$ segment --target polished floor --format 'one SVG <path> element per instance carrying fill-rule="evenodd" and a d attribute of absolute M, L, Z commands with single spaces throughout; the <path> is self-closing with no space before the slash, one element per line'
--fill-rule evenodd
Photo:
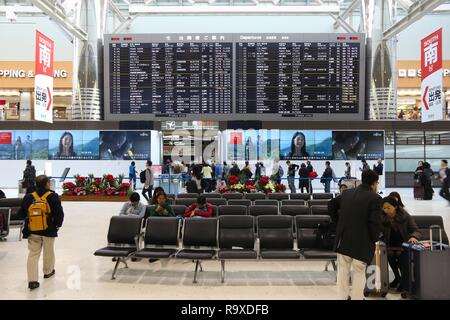
<path fill-rule="evenodd" d="M 223 285 L 220 281 L 220 264 L 216 261 L 203 262 L 204 271 L 199 274 L 197 285 L 192 283 L 194 265 L 190 262 L 173 260 L 153 263 L 146 261 L 128 262 L 129 269 L 120 268 L 115 281 L 110 279 L 113 266 L 111 259 L 92 256 L 95 250 L 106 245 L 106 237 L 109 219 L 119 211 L 121 203 L 85 203 L 67 202 L 63 204 L 65 212 L 65 223 L 56 242 L 56 276 L 50 279 L 44 280 L 41 273 L 40 288 L 31 292 L 27 288 L 26 272 L 27 240 L 18 240 L 18 229 L 12 229 L 7 241 L 0 242 L 0 300 L 9 299 L 335 299 L 337 291 L 335 285 L 335 271 L 324 271 L 324 262 L 227 262 L 226 281 Z M 399 189 L 408 210 L 412 214 L 443 215 L 446 231 L 450 232 L 450 208 L 445 201 L 438 196 L 432 201 L 421 201 L 412 199 L 412 189 Z M 399 294 L 388 294 L 387 299 L 400 299 Z M 7 195 L 14 196 L 14 190 L 8 190 Z"/>

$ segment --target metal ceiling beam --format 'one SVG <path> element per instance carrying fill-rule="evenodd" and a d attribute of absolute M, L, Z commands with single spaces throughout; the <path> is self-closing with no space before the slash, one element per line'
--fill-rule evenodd
<path fill-rule="evenodd" d="M 136 14 L 161 15 L 224 15 L 230 14 L 234 15 L 245 14 L 268 14 L 291 15 L 314 14 L 339 14 L 339 6 L 334 5 L 326 6 L 246 6 L 156 6 L 134 5 L 133 4 L 129 6 L 129 14 L 132 15 Z"/>
<path fill-rule="evenodd" d="M 112 33 L 115 34 L 121 33 L 126 29 L 128 28 L 138 15 L 136 15 L 138 14 L 126 17 L 125 21 L 120 24 Z"/>
<path fill-rule="evenodd" d="M 58 8 L 47 1 L 43 0 L 31 0 L 33 4 L 43 12 L 71 34 L 83 41 L 87 41 L 87 33 L 69 21 L 67 19 Z"/>
<path fill-rule="evenodd" d="M 347 32 L 351 33 L 355 33 L 356 32 L 350 24 L 349 24 L 337 14 L 330 14 L 330 16 L 335 20 L 335 24 L 336 23 L 340 26 Z M 324 6 L 324 2 L 321 0 L 316 0 L 316 2 L 323 6 Z"/>
<path fill-rule="evenodd" d="M 349 5 L 343 12 L 343 13 L 339 15 L 340 20 L 346 21 L 345 20 L 351 13 L 353 11 L 360 5 L 361 0 L 353 0 Z M 340 24 L 339 23 L 337 19 L 336 22 L 334 24 L 334 28 L 338 28 Z"/>
<path fill-rule="evenodd" d="M 410 0 L 397 0 L 397 3 L 404 9 L 408 11 L 411 6 L 414 3 Z"/>
<path fill-rule="evenodd" d="M 426 14 L 431 12 L 441 4 L 447 1 L 445 0 L 419 0 L 413 4 L 409 11 L 407 15 L 389 28 L 383 32 L 383 40 L 387 40 L 391 38 L 408 27 L 409 26 L 420 19 Z"/>
<path fill-rule="evenodd" d="M 109 7 L 113 13 L 117 16 L 121 23 L 122 22 L 126 20 L 126 18 L 122 13 L 115 3 L 113 1 L 109 1 Z"/>
<path fill-rule="evenodd" d="M 11 9 L 17 14 L 42 14 L 42 11 L 36 7 L 35 6 L 31 6 L 11 5 L 2 5 L 4 6 L 0 6 L 0 12 L 2 13 L 6 13 L 7 10 L 11 10 Z"/>

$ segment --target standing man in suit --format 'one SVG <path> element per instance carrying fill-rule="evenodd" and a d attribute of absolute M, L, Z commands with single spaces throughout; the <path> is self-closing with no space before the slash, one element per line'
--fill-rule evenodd
<path fill-rule="evenodd" d="M 366 281 L 366 266 L 371 263 L 375 250 L 375 242 L 378 241 L 381 229 L 382 201 L 381 197 L 377 194 L 378 180 L 378 176 L 373 170 L 368 170 L 362 172 L 362 184 L 356 188 L 348 190 L 342 193 L 336 233 L 336 240 L 335 244 L 336 248 L 338 265 L 337 276 L 338 298 L 345 300 L 350 298 L 359 300 L 363 299 L 363 293 Z M 353 267 L 353 273 L 352 290 L 350 295 L 350 271 Z"/>

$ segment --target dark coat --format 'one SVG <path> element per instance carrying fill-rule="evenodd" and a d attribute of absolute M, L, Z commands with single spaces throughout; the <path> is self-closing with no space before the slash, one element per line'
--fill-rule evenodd
<path fill-rule="evenodd" d="M 308 187 L 309 183 L 309 180 L 307 180 L 308 176 L 308 172 L 309 173 L 306 167 L 304 168 L 300 168 L 299 171 L 299 177 L 305 179 L 300 179 L 299 182 L 299 188 L 304 187 Z"/>
<path fill-rule="evenodd" d="M 30 234 L 34 234 L 49 237 L 57 237 L 57 229 L 61 227 L 63 223 L 64 218 L 64 214 L 62 206 L 58 194 L 52 191 L 52 194 L 47 197 L 47 201 L 50 207 L 51 212 L 47 219 L 48 228 L 43 231 L 37 231 L 33 232 L 29 231 L 28 226 L 28 218 L 27 220 L 29 206 L 33 203 L 34 199 L 33 194 L 28 194 L 24 197 L 18 214 L 25 220 L 25 224 L 23 230 L 23 237 L 27 239 Z M 36 191 L 40 197 L 44 194 L 50 190 L 42 189 L 37 189 Z"/>
<path fill-rule="evenodd" d="M 331 220 L 331 228 L 332 232 L 336 232 L 336 228 L 338 223 L 339 217 L 340 207 L 341 209 L 342 194 L 340 194 L 329 201 L 328 202 L 328 210 Z"/>
<path fill-rule="evenodd" d="M 381 216 L 382 214 L 381 197 L 371 189 L 368 185 L 362 184 L 356 188 L 348 190 L 342 193 L 340 206 L 339 217 L 336 234 L 336 252 L 369 264 L 373 257 L 375 249 L 375 242 L 379 239 L 381 228 Z"/>
<path fill-rule="evenodd" d="M 233 166 L 229 171 L 229 175 L 232 176 L 230 175 L 235 176 L 239 176 L 240 174 L 240 170 L 238 166 Z"/>
<path fill-rule="evenodd" d="M 381 218 L 381 222 L 383 238 L 385 243 L 389 246 L 390 242 L 390 237 L 393 223 L 396 227 L 396 228 L 402 237 L 403 241 L 406 242 L 412 237 L 417 238 L 415 239 L 420 240 L 421 234 L 415 221 L 412 217 L 407 211 L 402 208 L 399 208 L 395 217 L 392 223 L 388 217 L 383 213 Z"/>

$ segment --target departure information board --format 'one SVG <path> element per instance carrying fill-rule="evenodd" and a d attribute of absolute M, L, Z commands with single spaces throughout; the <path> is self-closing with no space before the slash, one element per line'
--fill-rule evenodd
<path fill-rule="evenodd" d="M 177 114 L 232 113 L 232 43 L 214 42 L 198 42 L 169 42 L 163 43 L 159 42 L 145 43 L 141 42 L 125 43 L 111 43 L 109 49 L 110 89 L 111 103 L 110 108 L 112 114 L 155 114 L 168 115 Z"/>
<path fill-rule="evenodd" d="M 276 113 L 287 115 L 322 113 L 357 113 L 359 104 L 359 62 L 360 56 L 359 43 L 319 42 L 279 42 L 275 43 L 261 42 L 239 42 L 236 47 L 237 79 L 237 92 L 236 101 L 237 113 Z"/>
<path fill-rule="evenodd" d="M 234 120 L 296 120 L 300 117 L 316 120 L 364 120 L 364 102 L 365 39 L 363 34 L 348 34 L 157 34 L 105 35 L 104 63 L 105 71 L 105 119 L 110 120 L 163 120 L 167 118 L 185 118 L 189 120 L 221 121 Z"/>

